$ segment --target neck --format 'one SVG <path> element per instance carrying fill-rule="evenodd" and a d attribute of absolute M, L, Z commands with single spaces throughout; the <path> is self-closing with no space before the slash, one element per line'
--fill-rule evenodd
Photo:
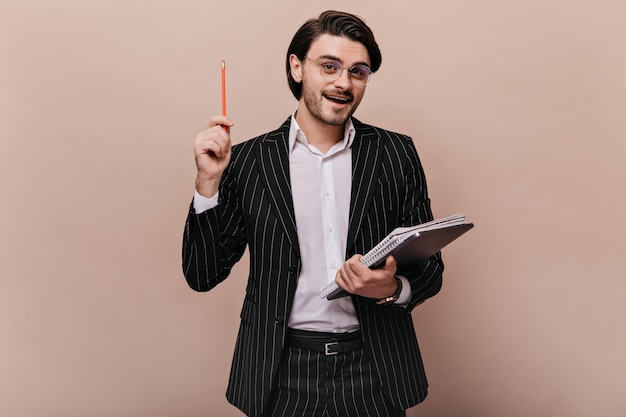
<path fill-rule="evenodd" d="M 332 125 L 324 122 L 314 117 L 309 112 L 297 110 L 295 117 L 299 125 L 306 137 L 308 142 L 322 152 L 325 153 L 336 144 L 343 140 L 345 131 L 345 124 L 337 125 Z"/>

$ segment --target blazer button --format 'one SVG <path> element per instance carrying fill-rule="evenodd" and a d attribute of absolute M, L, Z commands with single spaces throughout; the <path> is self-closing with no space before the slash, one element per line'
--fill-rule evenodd
<path fill-rule="evenodd" d="M 284 316 L 277 316 L 275 319 L 275 323 L 282 326 L 283 325 L 285 321 Z"/>
<path fill-rule="evenodd" d="M 289 269 L 288 268 L 290 274 L 293 275 L 297 273 L 297 267 L 293 266 L 290 266 Z"/>

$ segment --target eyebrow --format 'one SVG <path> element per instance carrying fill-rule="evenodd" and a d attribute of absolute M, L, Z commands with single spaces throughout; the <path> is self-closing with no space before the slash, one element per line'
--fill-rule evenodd
<path fill-rule="evenodd" d="M 331 55 L 322 55 L 317 58 L 318 60 L 323 59 L 333 60 L 339 62 L 343 67 L 344 63 L 343 60 L 335 56 Z M 358 65 L 363 65 L 369 68 L 370 68 L 370 65 L 366 62 L 356 62 L 351 65 L 351 67 Z"/>

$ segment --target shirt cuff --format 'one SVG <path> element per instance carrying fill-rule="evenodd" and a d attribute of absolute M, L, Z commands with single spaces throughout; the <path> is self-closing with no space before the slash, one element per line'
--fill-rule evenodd
<path fill-rule="evenodd" d="M 219 192 L 210 198 L 200 195 L 196 190 L 193 201 L 193 206 L 196 214 L 200 214 L 204 212 L 217 206 L 218 202 Z"/>
<path fill-rule="evenodd" d="M 398 300 L 396 300 L 394 304 L 398 304 L 402 305 L 407 304 L 410 302 L 411 298 L 411 289 L 410 284 L 407 278 L 403 276 L 397 275 L 398 280 L 399 278 L 402 283 L 402 289 L 400 294 Z"/>

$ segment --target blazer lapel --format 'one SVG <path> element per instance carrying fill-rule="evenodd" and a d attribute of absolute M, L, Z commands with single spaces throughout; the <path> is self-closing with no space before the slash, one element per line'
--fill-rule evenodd
<path fill-rule="evenodd" d="M 269 200 L 276 210 L 276 214 L 279 219 L 290 242 L 295 249 L 299 252 L 299 247 L 297 234 L 290 179 L 288 144 L 288 139 L 290 124 L 290 117 L 281 126 L 278 130 L 268 133 L 263 139 L 257 156 L 261 178 L 268 193 Z"/>
<path fill-rule="evenodd" d="M 349 223 L 347 239 L 347 256 L 353 253 L 353 246 L 357 235 L 362 225 L 371 202 L 376 183 L 379 173 L 381 159 L 380 154 L 380 134 L 374 128 L 364 125 L 354 118 L 353 120 L 356 132 L 354 142 L 352 146 L 352 180 Z"/>

